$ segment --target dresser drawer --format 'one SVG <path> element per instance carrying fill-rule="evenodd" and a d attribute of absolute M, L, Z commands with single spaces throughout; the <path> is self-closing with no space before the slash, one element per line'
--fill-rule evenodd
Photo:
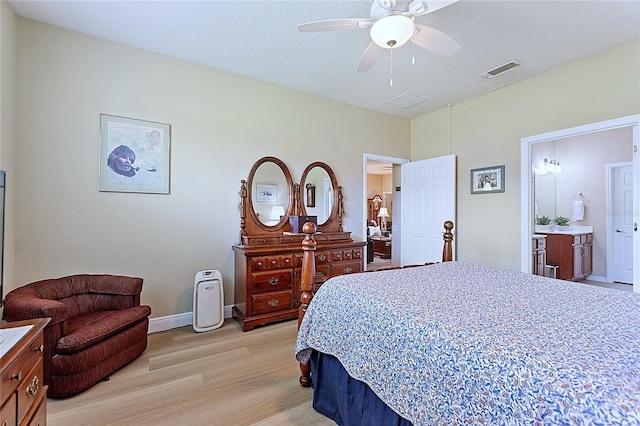
<path fill-rule="evenodd" d="M 324 251 L 316 251 L 315 254 L 316 267 L 320 265 L 327 264 L 331 263 L 331 256 L 330 252 Z"/>
<path fill-rule="evenodd" d="M 273 269 L 292 267 L 294 263 L 294 255 L 276 255 L 274 256 L 264 256 L 254 257 L 250 259 L 252 271 L 260 270 Z"/>
<path fill-rule="evenodd" d="M 280 290 L 291 289 L 292 287 L 291 270 L 279 270 L 251 273 L 251 282 L 250 284 L 252 293 L 271 292 Z"/>
<path fill-rule="evenodd" d="M 43 361 L 41 357 L 38 362 L 31 371 L 24 376 L 22 381 L 18 390 L 18 418 L 23 419 L 29 410 L 39 398 L 44 386 L 43 379 Z"/>
<path fill-rule="evenodd" d="M 336 276 L 341 275 L 362 272 L 361 263 L 360 261 L 352 261 L 350 262 L 337 262 L 332 265 L 332 276 Z"/>
<path fill-rule="evenodd" d="M 16 400 L 17 396 L 16 392 L 6 392 L 3 388 L 2 395 L 2 399 L 7 398 L 0 410 L 0 423 L 4 424 L 11 425 L 15 424 L 15 419 L 17 419 L 17 402 Z"/>
<path fill-rule="evenodd" d="M 47 412 L 46 407 L 46 391 L 49 386 L 45 386 L 41 392 L 40 391 L 39 400 L 35 403 L 36 405 L 30 415 L 30 419 L 28 420 L 27 425 L 32 426 L 42 426 L 46 425 L 46 416 Z"/>
<path fill-rule="evenodd" d="M 252 314 L 256 315 L 288 309 L 292 308 L 292 290 L 287 291 L 275 292 L 252 295 Z"/>
<path fill-rule="evenodd" d="M 6 392 L 11 392 L 17 388 L 20 383 L 24 380 L 26 376 L 38 362 L 42 360 L 43 335 L 41 334 L 35 338 L 35 339 L 13 363 L 7 367 L 3 366 L 3 372 L 0 378 L 2 393 Z M 20 378 L 12 378 L 15 376 Z M 42 375 L 40 372 L 40 379 Z"/>

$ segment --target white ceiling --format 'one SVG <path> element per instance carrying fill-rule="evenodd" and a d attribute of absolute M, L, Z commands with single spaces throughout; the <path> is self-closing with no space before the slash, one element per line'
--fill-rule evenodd
<path fill-rule="evenodd" d="M 577 60 L 640 38 L 640 1 L 542 1 L 461 1 L 416 19 L 417 23 L 431 26 L 448 34 L 462 46 L 452 57 L 440 56 L 415 47 L 415 65 L 411 65 L 411 43 L 393 51 L 393 87 L 389 86 L 390 64 L 388 52 L 366 73 L 355 73 L 360 56 L 370 41 L 367 29 L 334 32 L 300 33 L 296 24 L 325 19 L 369 17 L 370 1 L 277 0 L 237 1 L 97 1 L 40 1 L 8 0 L 17 15 L 125 44 L 392 115 L 411 119 Z M 386 102 L 406 92 L 428 100 L 408 109 L 390 105 Z M 483 79 L 480 74 L 512 60 L 522 64 L 516 69 L 490 80 Z"/>

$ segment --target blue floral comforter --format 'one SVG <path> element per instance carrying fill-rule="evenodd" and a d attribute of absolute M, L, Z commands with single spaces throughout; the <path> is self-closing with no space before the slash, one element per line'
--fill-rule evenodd
<path fill-rule="evenodd" d="M 448 262 L 430 266 L 335 277 L 325 283 L 314 297 L 299 330 L 295 353 L 299 362 L 307 363 L 312 349 L 336 356 L 352 377 L 364 382 L 393 410 L 416 425 L 439 424 L 519 424 L 640 425 L 640 294 L 619 291 L 461 262 Z"/>

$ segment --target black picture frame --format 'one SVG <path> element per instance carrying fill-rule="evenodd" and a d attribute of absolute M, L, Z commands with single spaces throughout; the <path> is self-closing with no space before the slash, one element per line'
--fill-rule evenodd
<path fill-rule="evenodd" d="M 306 184 L 306 207 L 315 207 L 315 185 L 311 184 Z"/>

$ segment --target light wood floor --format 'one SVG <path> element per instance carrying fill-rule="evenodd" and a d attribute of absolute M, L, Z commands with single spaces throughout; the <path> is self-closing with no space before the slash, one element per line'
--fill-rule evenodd
<path fill-rule="evenodd" d="M 311 408 L 312 389 L 301 387 L 298 382 L 300 371 L 294 356 L 297 321 L 289 321 L 258 328 L 244 333 L 236 321 L 228 319 L 220 329 L 196 334 L 190 326 L 148 335 L 148 349 L 141 357 L 112 375 L 109 381 L 99 383 L 84 393 L 68 399 L 48 399 L 47 420 L 49 426 L 94 425 L 300 425 L 303 417 L 307 425 L 332 425 L 336 424 Z"/>

